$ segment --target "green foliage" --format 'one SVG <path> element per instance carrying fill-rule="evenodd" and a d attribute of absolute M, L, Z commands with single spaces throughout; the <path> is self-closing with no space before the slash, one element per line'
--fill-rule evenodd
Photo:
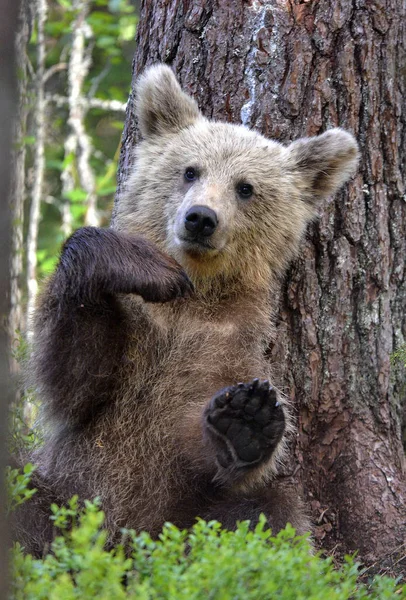
<path fill-rule="evenodd" d="M 39 407 L 39 403 L 32 389 L 28 389 L 18 400 L 13 403 L 10 410 L 10 428 L 9 449 L 10 455 L 17 455 L 22 450 L 29 451 L 37 447 L 43 442 L 39 431 L 33 426 L 38 413 Z"/>
<path fill-rule="evenodd" d="M 400 396 L 405 395 L 406 391 L 406 344 L 403 344 L 398 350 L 392 353 L 390 358 L 392 367 L 392 380 L 398 382 L 399 386 Z M 404 449 L 406 454 L 406 420 L 403 418 L 402 429 L 402 437 Z"/>
<path fill-rule="evenodd" d="M 102 529 L 104 517 L 98 502 L 87 502 L 78 517 L 78 501 L 75 497 L 66 508 L 53 507 L 53 518 L 61 533 L 54 541 L 51 552 L 42 561 L 25 554 L 18 544 L 13 550 L 11 599 L 16 600 L 70 600 L 88 598 L 103 600 L 133 598 L 139 600 L 264 600 L 276 598 L 284 600 L 319 600 L 406 599 L 406 591 L 390 578 L 377 578 L 368 586 L 358 582 L 359 567 L 349 556 L 341 569 L 335 569 L 332 560 L 313 555 L 306 537 L 296 537 L 293 528 L 289 526 L 275 537 L 265 527 L 265 518 L 261 519 L 254 531 L 250 531 L 248 522 L 241 522 L 235 532 L 224 531 L 218 522 L 198 521 L 190 532 L 182 531 L 170 524 L 166 525 L 158 540 L 154 540 L 146 533 L 136 534 L 132 531 L 123 531 L 123 542 L 110 550 L 106 549 L 106 531 Z M 66 529 L 67 523 L 74 521 L 71 530 Z"/>
<path fill-rule="evenodd" d="M 23 471 L 9 467 L 6 467 L 6 485 L 8 493 L 8 501 L 6 511 L 8 515 L 15 510 L 20 505 L 31 498 L 36 491 L 35 489 L 27 489 L 32 475 L 36 467 L 30 463 L 29 463 L 24 466 Z"/>
<path fill-rule="evenodd" d="M 41 444 L 42 440 L 39 430 L 34 427 L 34 423 L 39 411 L 39 402 L 32 388 L 25 388 L 20 381 L 20 393 L 16 395 L 11 405 L 9 413 L 10 424 L 9 425 L 9 432 L 8 449 L 11 455 L 18 455 L 21 450 L 29 451 Z M 27 363 L 29 356 L 30 348 L 26 338 L 17 329 L 12 345 L 12 357 L 22 368 Z"/>
<path fill-rule="evenodd" d="M 18 364 L 22 364 L 26 362 L 29 356 L 29 347 L 28 343 L 26 339 L 20 330 L 16 330 L 14 336 L 12 343 L 12 358 L 17 361 Z"/>

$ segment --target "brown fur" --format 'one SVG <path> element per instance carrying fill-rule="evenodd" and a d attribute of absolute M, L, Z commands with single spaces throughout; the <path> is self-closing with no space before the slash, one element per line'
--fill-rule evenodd
<path fill-rule="evenodd" d="M 275 479 L 278 463 L 283 459 L 284 439 L 276 436 L 271 456 L 250 466 L 224 468 L 219 462 L 219 444 L 209 431 L 203 412 L 214 409 L 210 401 L 222 388 L 257 378 L 272 378 L 264 352 L 271 333 L 272 296 L 279 278 L 298 249 L 307 222 L 314 217 L 318 200 L 334 191 L 349 178 L 357 163 L 357 146 L 351 135 L 337 128 L 313 139 L 303 139 L 286 147 L 239 126 L 206 121 L 191 98 L 183 94 L 169 67 L 157 66 L 147 71 L 138 85 L 138 119 L 144 139 L 137 148 L 135 166 L 111 230 L 82 229 L 66 242 L 57 271 L 42 294 L 35 320 L 35 347 L 32 364 L 35 382 L 44 403 L 45 444 L 34 457 L 44 488 L 50 487 L 57 498 L 66 499 L 76 493 L 83 497 L 101 497 L 112 541 L 122 526 L 158 532 L 167 519 L 182 527 L 189 527 L 197 516 L 220 519 L 229 528 L 239 519 L 255 519 L 264 511 L 275 531 L 290 521 L 300 532 L 309 528 L 297 491 L 286 488 Z M 220 221 L 207 249 L 194 248 L 182 240 L 185 211 L 198 204 L 214 209 Z M 42 523 L 36 514 L 37 545 L 30 543 L 34 534 L 19 533 L 28 550 L 36 551 L 49 537 L 44 510 Z M 235 187 L 243 181 L 253 185 L 254 194 L 250 199 L 239 198 Z M 199 176 L 194 182 L 184 181 L 184 171 L 193 166 Z M 287 404 L 279 393 L 288 432 L 291 426 Z"/>

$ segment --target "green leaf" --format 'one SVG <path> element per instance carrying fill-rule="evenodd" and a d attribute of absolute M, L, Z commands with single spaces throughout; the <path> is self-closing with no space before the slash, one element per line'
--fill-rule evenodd
<path fill-rule="evenodd" d="M 69 0 L 57 0 L 57 3 L 62 7 L 68 10 L 72 10 L 73 9 L 72 2 Z"/>
<path fill-rule="evenodd" d="M 47 159 L 46 162 L 46 167 L 49 169 L 53 169 L 57 170 L 61 172 L 64 170 L 64 165 L 63 161 L 57 160 Z"/>
<path fill-rule="evenodd" d="M 31 498 L 35 493 L 37 489 L 27 489 L 32 475 L 36 468 L 33 464 L 27 463 L 24 467 L 22 472 L 18 469 L 13 469 L 10 467 L 6 467 L 6 474 L 5 474 L 8 493 L 7 513 L 10 513 L 16 510 L 16 508 Z"/>
<path fill-rule="evenodd" d="M 63 164 L 63 169 L 65 169 L 73 163 L 75 159 L 75 155 L 74 153 L 70 153 L 68 154 L 67 154 L 63 161 L 62 166 Z"/>
<path fill-rule="evenodd" d="M 72 202 L 76 203 L 77 202 L 82 202 L 86 200 L 87 198 L 87 194 L 83 189 L 79 188 L 75 188 L 75 189 L 65 192 L 64 197 Z"/>
<path fill-rule="evenodd" d="M 45 275 L 52 274 L 55 269 L 56 265 L 58 261 L 58 257 L 56 256 L 52 256 L 54 257 L 49 257 L 41 262 L 40 265 L 41 272 Z"/>
<path fill-rule="evenodd" d="M 96 41 L 96 45 L 100 48 L 110 48 L 115 49 L 116 40 L 113 36 L 105 35 L 104 36 L 100 36 Z"/>
<path fill-rule="evenodd" d="M 76 205 L 71 206 L 71 212 L 72 216 L 75 220 L 76 221 L 80 223 L 81 219 L 83 218 L 86 213 L 86 207 L 87 206 L 78 204 Z"/>

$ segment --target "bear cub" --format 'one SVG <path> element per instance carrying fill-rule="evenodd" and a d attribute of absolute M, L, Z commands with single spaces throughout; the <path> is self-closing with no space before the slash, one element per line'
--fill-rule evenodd
<path fill-rule="evenodd" d="M 51 502 L 63 503 L 76 493 L 82 499 L 99 497 L 105 512 L 110 543 L 116 541 L 122 527 L 147 530 L 156 536 L 166 520 L 189 528 L 197 517 L 220 520 L 225 527 L 233 528 L 237 520 L 251 519 L 253 525 L 263 511 L 275 533 L 289 522 L 301 533 L 310 527 L 297 492 L 276 478 L 291 422 L 287 401 L 274 386 L 265 351 L 270 338 L 273 295 L 281 275 L 296 253 L 308 222 L 315 217 L 321 199 L 335 192 L 354 172 L 359 151 L 352 135 L 335 128 L 317 137 L 301 139 L 285 146 L 241 126 L 206 120 L 194 100 L 183 92 L 169 67 L 158 65 L 149 68 L 137 83 L 136 111 L 142 139 L 135 151 L 134 165 L 110 229 L 86 227 L 75 232 L 65 244 L 56 270 L 41 295 L 35 317 L 34 347 L 30 370 L 43 407 L 44 443 L 29 459 L 38 465 L 33 484 L 39 491 L 20 509 L 15 535 L 28 551 L 39 556 L 54 537 L 48 510 Z"/>

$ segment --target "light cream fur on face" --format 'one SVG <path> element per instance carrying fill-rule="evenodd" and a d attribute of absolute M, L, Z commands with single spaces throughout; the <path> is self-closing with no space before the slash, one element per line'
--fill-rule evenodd
<path fill-rule="evenodd" d="M 340 129 L 333 129 L 318 137 L 301 139 L 286 147 L 242 126 L 208 121 L 201 114 L 194 100 L 183 92 L 169 67 L 159 65 L 149 69 L 139 81 L 137 88 L 137 116 L 143 140 L 137 148 L 135 163 L 124 195 L 119 204 L 115 226 L 120 229 L 145 235 L 182 264 L 195 283 L 220 277 L 224 280 L 243 278 L 255 285 L 266 286 L 270 277 L 283 271 L 296 252 L 306 224 L 315 216 L 320 199 L 334 193 L 354 172 L 358 159 L 357 145 L 352 135 Z M 210 239 L 210 249 L 194 253 L 184 239 L 186 212 L 196 205 L 211 208 L 216 214 L 219 224 Z M 238 194 L 239 183 L 249 183 L 253 189 L 252 197 L 245 199 Z M 199 175 L 192 183 L 185 180 L 185 171 L 192 166 Z"/>

